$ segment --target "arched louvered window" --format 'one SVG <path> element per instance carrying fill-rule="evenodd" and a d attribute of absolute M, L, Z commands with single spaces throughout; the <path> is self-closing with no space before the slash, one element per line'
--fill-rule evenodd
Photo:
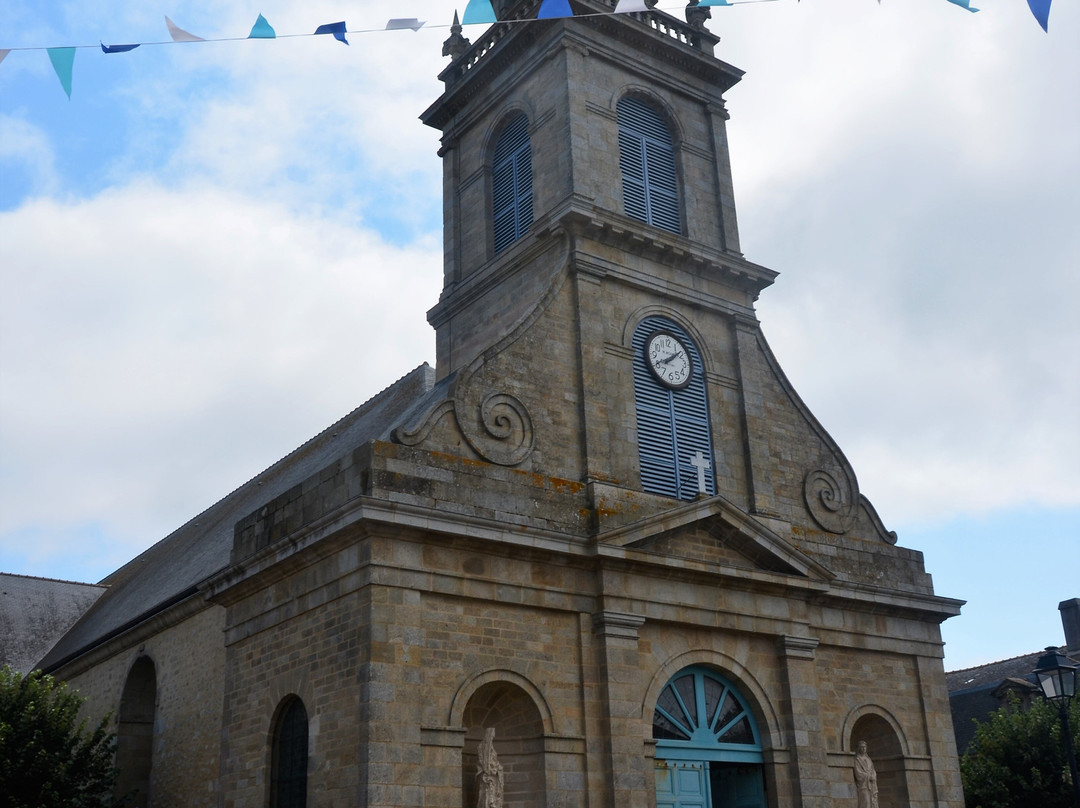
<path fill-rule="evenodd" d="M 634 387 L 641 484 L 645 491 L 685 500 L 694 499 L 699 493 L 716 494 L 706 386 L 700 353 L 686 331 L 667 319 L 655 316 L 644 319 L 636 328 L 632 338 Z M 656 334 L 667 334 L 686 350 L 689 377 L 668 381 L 661 380 L 649 367 L 648 345 Z M 700 476 L 704 474 L 704 490 L 700 490 Z"/>
<path fill-rule="evenodd" d="M 528 120 L 524 114 L 518 113 L 507 123 L 498 138 L 493 155 L 492 180 L 494 247 L 496 253 L 500 252 L 525 234 L 533 222 L 531 146 L 528 131 Z"/>
<path fill-rule="evenodd" d="M 280 707 L 272 738 L 271 783 L 270 808 L 306 808 L 308 755 L 308 717 L 302 701 L 293 695 Z"/>
<path fill-rule="evenodd" d="M 667 121 L 658 110 L 634 96 L 625 96 L 617 104 L 617 117 L 619 132 L 620 166 L 622 176 L 624 204 L 627 215 L 657 227 L 676 233 L 682 233 L 679 205 L 678 189 L 673 140 Z"/>

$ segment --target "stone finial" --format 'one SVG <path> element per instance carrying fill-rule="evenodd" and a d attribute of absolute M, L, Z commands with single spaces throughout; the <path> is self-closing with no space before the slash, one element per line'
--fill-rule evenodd
<path fill-rule="evenodd" d="M 478 790 L 477 808 L 503 808 L 504 802 L 504 770 L 498 760 L 494 745 L 495 728 L 485 728 L 484 738 L 479 747 L 478 754 L 479 761 L 477 770 Z"/>
<path fill-rule="evenodd" d="M 442 55 L 455 59 L 461 55 L 470 46 L 470 40 L 462 35 L 462 27 L 460 23 L 457 9 L 454 13 L 453 22 L 450 29 L 450 36 L 444 41 L 443 46 Z"/>
<path fill-rule="evenodd" d="M 687 22 L 693 29 L 700 30 L 705 30 L 705 21 L 711 18 L 711 8 L 707 6 L 703 6 L 699 5 L 699 0 L 691 0 L 686 7 L 685 12 L 685 17 Z"/>

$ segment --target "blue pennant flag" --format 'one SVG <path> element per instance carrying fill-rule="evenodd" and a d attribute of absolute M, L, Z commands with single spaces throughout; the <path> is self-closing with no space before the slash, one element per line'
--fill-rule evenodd
<path fill-rule="evenodd" d="M 978 12 L 980 9 L 970 6 L 970 0 L 948 0 L 948 1 L 973 13 Z"/>
<path fill-rule="evenodd" d="M 462 19 L 462 24 L 467 25 L 477 23 L 495 23 L 497 19 L 490 0 L 469 0 Z"/>
<path fill-rule="evenodd" d="M 105 46 L 102 42 L 101 47 L 103 52 L 108 54 L 113 53 L 119 53 L 128 52 L 140 46 L 141 43 L 132 44 Z"/>
<path fill-rule="evenodd" d="M 276 38 L 276 33 L 262 14 L 260 13 L 255 23 L 252 28 L 248 38 Z"/>
<path fill-rule="evenodd" d="M 568 0 L 543 0 L 537 15 L 537 19 L 546 19 L 568 17 L 572 17 L 573 13 Z"/>
<path fill-rule="evenodd" d="M 1048 17 L 1050 12 L 1051 0 L 1028 0 L 1029 7 L 1035 17 L 1045 32 L 1048 32 Z"/>
<path fill-rule="evenodd" d="M 48 55 L 61 84 L 69 99 L 71 98 L 73 65 L 76 49 L 72 47 L 56 47 L 47 49 Z"/>
<path fill-rule="evenodd" d="M 346 31 L 346 23 L 342 21 L 340 22 L 325 24 L 319 26 L 314 33 L 317 35 L 324 34 L 331 34 L 339 41 L 349 46 L 349 44 L 345 37 Z"/>

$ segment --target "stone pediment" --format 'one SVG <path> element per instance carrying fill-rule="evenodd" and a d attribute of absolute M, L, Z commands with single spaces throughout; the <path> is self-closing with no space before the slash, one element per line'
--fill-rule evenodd
<path fill-rule="evenodd" d="M 597 540 L 602 544 L 723 566 L 751 569 L 821 580 L 832 580 L 836 574 L 802 552 L 790 542 L 722 497 L 716 496 L 698 500 L 600 535 Z"/>

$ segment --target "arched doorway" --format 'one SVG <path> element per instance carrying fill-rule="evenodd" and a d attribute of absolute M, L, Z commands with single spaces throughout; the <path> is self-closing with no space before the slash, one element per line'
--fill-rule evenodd
<path fill-rule="evenodd" d="M 527 692 L 513 682 L 493 681 L 483 685 L 471 696 L 464 710 L 463 723 L 467 732 L 462 757 L 463 807 L 472 808 L 477 805 L 477 782 L 478 750 L 486 729 L 494 729 L 494 747 L 505 776 L 504 808 L 542 808 L 547 805 L 546 792 L 546 766 L 544 748 L 544 726 L 540 711 Z"/>
<path fill-rule="evenodd" d="M 854 724 L 849 741 L 849 749 L 853 751 L 857 749 L 860 741 L 867 742 L 867 751 L 876 769 L 880 808 L 901 808 L 908 805 L 908 794 L 906 768 L 903 748 L 892 725 L 883 717 L 872 713 L 861 716 Z"/>
<path fill-rule="evenodd" d="M 156 700 L 156 669 L 151 657 L 141 656 L 136 660 L 128 674 L 121 698 L 118 719 L 116 764 L 119 771 L 115 793 L 120 798 L 131 794 L 133 808 L 148 808 L 151 804 L 151 777 Z"/>
<path fill-rule="evenodd" d="M 760 735 L 747 703 L 732 683 L 708 668 L 696 666 L 683 669 L 671 678 L 660 693 L 653 715 L 653 736 L 656 741 L 656 791 L 658 808 L 765 808 L 765 798 Z"/>

